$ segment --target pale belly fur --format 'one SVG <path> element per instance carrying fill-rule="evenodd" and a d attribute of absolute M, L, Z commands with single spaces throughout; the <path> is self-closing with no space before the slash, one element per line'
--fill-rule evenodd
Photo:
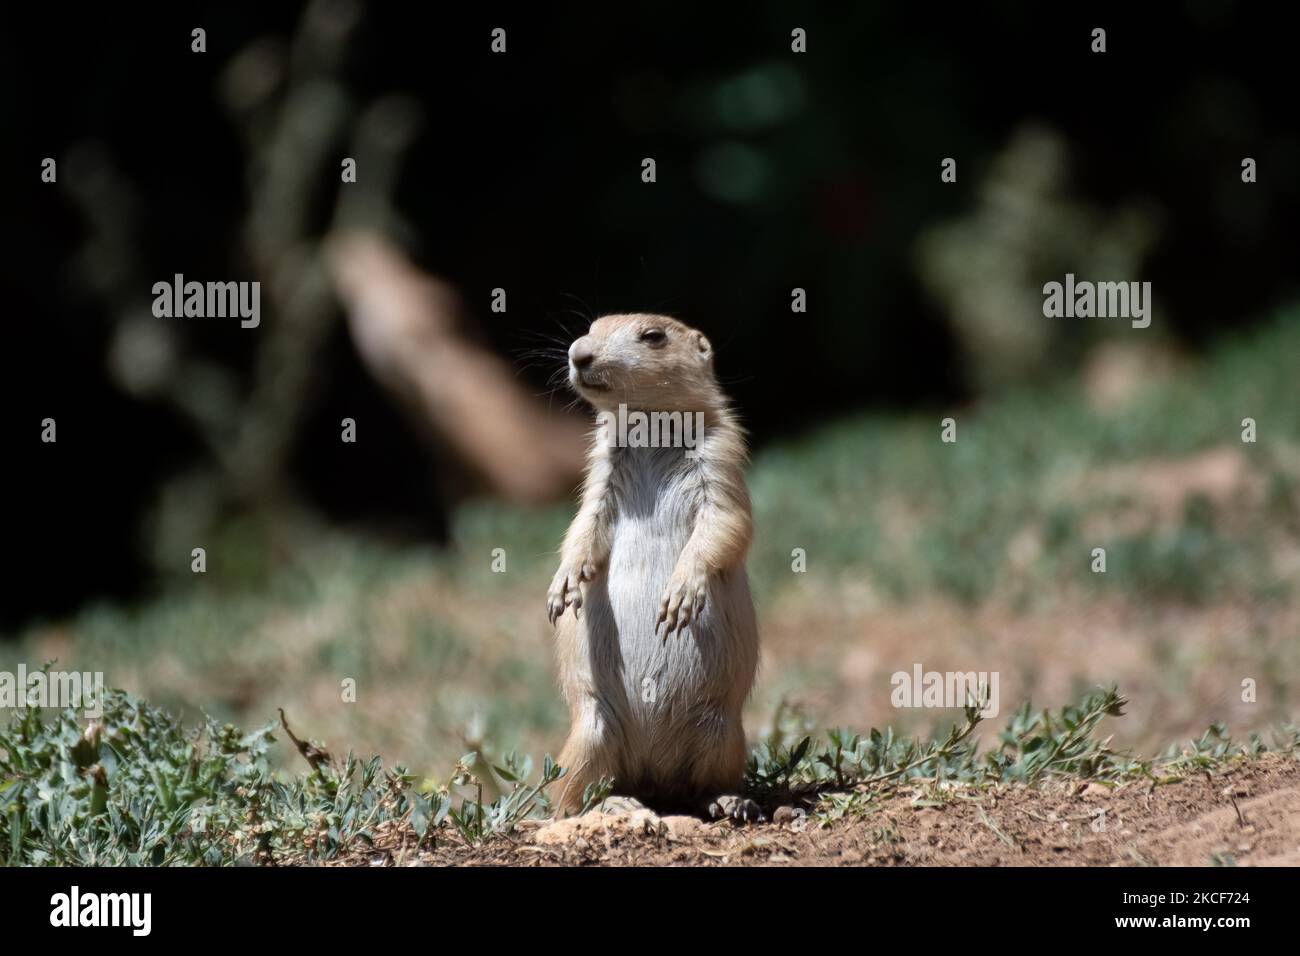
<path fill-rule="evenodd" d="M 577 629 L 578 653 L 588 664 L 586 688 L 595 706 L 589 713 L 600 734 L 618 740 L 625 763 L 620 776 L 650 785 L 680 779 L 693 762 L 705 758 L 739 727 L 741 708 L 754 680 L 758 657 L 757 628 L 746 573 L 742 566 L 711 576 L 703 616 L 666 640 L 656 624 L 661 599 L 691 530 L 700 491 L 693 470 L 683 462 L 681 449 L 637 449 L 624 452 L 642 456 L 635 467 L 618 467 L 614 480 L 618 505 L 607 569 L 589 584 Z"/>

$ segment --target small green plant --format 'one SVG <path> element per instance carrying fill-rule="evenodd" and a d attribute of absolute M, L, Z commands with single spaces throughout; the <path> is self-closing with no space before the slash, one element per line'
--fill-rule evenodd
<path fill-rule="evenodd" d="M 792 722 L 784 709 L 778 713 L 777 728 L 751 755 L 747 771 L 747 794 L 766 806 L 788 802 L 816 803 L 822 821 L 867 814 L 882 791 L 903 781 L 949 782 L 973 785 L 1016 782 L 1033 784 L 1058 775 L 1093 780 L 1120 780 L 1140 775 L 1161 782 L 1192 770 L 1214 766 L 1231 759 L 1273 751 L 1291 753 L 1300 749 L 1300 732 L 1290 726 L 1277 732 L 1271 747 L 1255 734 L 1245 744 L 1233 741 L 1222 725 L 1214 725 L 1187 749 L 1174 748 L 1155 761 L 1143 761 L 1111 748 L 1110 738 L 1098 739 L 1097 732 L 1104 718 L 1122 716 L 1126 700 L 1114 687 L 1093 692 L 1078 704 L 1055 710 L 1032 711 L 1028 702 L 1012 714 L 993 749 L 981 753 L 970 738 L 981 722 L 978 704 L 967 706 L 962 724 L 953 726 L 945 737 L 928 741 L 896 738 L 891 728 L 872 730 L 864 737 L 842 728 L 827 731 L 822 741 L 805 734 L 791 741 L 782 726 Z M 946 792 L 936 786 L 936 800 Z"/>
<path fill-rule="evenodd" d="M 1156 762 L 1168 772 L 1186 772 L 1213 768 L 1227 759 L 1241 755 L 1256 756 L 1265 752 L 1294 753 L 1300 750 L 1300 728 L 1289 724 L 1275 730 L 1272 734 L 1272 742 L 1267 744 L 1258 733 L 1251 733 L 1244 744 L 1234 741 L 1225 725 L 1218 721 L 1210 726 L 1200 738 L 1191 741 L 1184 747 L 1173 746 Z"/>
<path fill-rule="evenodd" d="M 274 770 L 268 757 L 277 727 L 274 722 L 247 734 L 211 719 L 189 732 L 162 710 L 120 691 L 107 691 L 101 717 L 89 720 L 71 709 L 45 717 L 38 709 L 19 710 L 0 734 L 0 863 L 12 865 L 211 865 L 329 860 L 372 845 L 380 828 L 409 828 L 413 844 L 433 847 L 442 839 L 477 844 L 511 833 L 523 819 L 550 813 L 547 791 L 566 772 L 547 756 L 534 783 L 532 759 L 511 752 L 492 764 L 475 752 L 462 756 L 445 782 L 421 786 L 401 767 L 385 770 L 378 756 L 364 761 L 350 754 L 340 765 L 321 747 L 294 736 L 282 714 L 280 725 L 310 768 L 297 776 Z M 746 793 L 764 805 L 796 801 L 814 809 L 821 822 L 870 815 L 890 788 L 905 781 L 925 783 L 927 799 L 952 799 L 952 784 L 1033 783 L 1057 776 L 1111 781 L 1142 775 L 1159 782 L 1267 751 L 1300 751 L 1300 729 L 1280 729 L 1269 746 L 1258 735 L 1238 744 L 1218 723 L 1188 745 L 1145 763 L 1113 750 L 1096 732 L 1104 718 L 1122 715 L 1125 700 L 1112 687 L 1058 711 L 1016 710 L 992 749 L 981 754 L 971 738 L 981 718 L 974 702 L 947 735 L 930 741 L 896 738 L 890 728 L 863 736 L 840 728 L 819 739 L 805 732 L 807 720 L 783 707 L 768 738 L 754 750 L 748 765 Z M 608 797 L 614 782 L 604 778 L 585 789 L 584 810 Z M 890 842 L 886 827 L 875 842 Z M 485 785 L 499 797 L 485 800 Z"/>
<path fill-rule="evenodd" d="M 1124 777 L 1141 771 L 1144 765 L 1110 749 L 1109 738 L 1100 742 L 1093 737 L 1103 718 L 1122 716 L 1126 699 L 1111 688 L 1091 695 L 1077 706 L 1068 706 L 1056 713 L 1045 710 L 1036 714 L 1031 712 L 1028 702 L 1012 715 L 1007 727 L 1000 735 L 1000 746 L 984 758 L 985 778 L 1001 781 L 1034 782 L 1049 774 L 1069 774 L 1091 779 Z"/>
<path fill-rule="evenodd" d="M 223 865 L 270 862 L 280 857 L 328 861 L 357 846 L 370 845 L 380 824 L 410 826 L 419 841 L 431 840 L 446 820 L 465 841 L 477 842 L 511 831 L 518 821 L 545 805 L 544 790 L 564 773 L 547 757 L 538 784 L 526 785 L 532 762 L 511 754 L 491 770 L 511 787 L 496 800 L 484 804 L 472 754 L 458 763 L 447 786 L 423 795 L 403 767 L 385 771 L 378 756 L 362 761 L 350 753 L 340 768 L 323 750 L 287 733 L 309 763 L 309 772 L 293 777 L 274 771 L 268 757 L 276 726 L 273 722 L 249 734 L 211 720 L 189 732 L 162 710 L 116 689 L 105 693 L 102 718 L 86 721 L 71 708 L 46 719 L 38 709 L 20 710 L 0 733 L 0 863 L 7 865 Z M 458 800 L 453 786 L 475 787 L 476 796 Z"/>
<path fill-rule="evenodd" d="M 457 764 L 448 782 L 435 792 L 436 807 L 430 822 L 435 825 L 445 816 L 464 840 L 470 843 L 480 843 L 490 838 L 512 832 L 518 823 L 534 811 L 549 807 L 544 790 L 563 776 L 565 771 L 547 755 L 544 759 L 541 777 L 537 784 L 529 785 L 525 782 L 531 775 L 532 759 L 512 752 L 506 755 L 502 765 L 492 766 L 492 770 L 512 787 L 510 791 L 485 804 L 483 798 L 483 781 L 475 769 L 478 762 L 478 753 L 466 754 Z M 475 796 L 463 799 L 458 807 L 454 806 L 453 788 L 472 787 Z"/>
<path fill-rule="evenodd" d="M 602 776 L 599 780 L 587 785 L 583 794 L 582 806 L 580 812 L 584 813 L 599 805 L 612 793 L 614 781 L 610 778 Z"/>

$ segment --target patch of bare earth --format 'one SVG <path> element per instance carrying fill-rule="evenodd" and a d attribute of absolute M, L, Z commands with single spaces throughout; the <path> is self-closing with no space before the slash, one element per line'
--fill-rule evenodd
<path fill-rule="evenodd" d="M 962 719 L 960 711 L 912 710 L 892 705 L 892 675 L 922 664 L 925 670 L 998 673 L 1001 712 L 977 732 L 984 738 L 1003 727 L 1011 711 L 1025 701 L 1052 708 L 1074 700 L 1088 687 L 1117 684 L 1131 702 L 1125 716 L 1108 723 L 1106 732 L 1116 734 L 1115 748 L 1154 754 L 1172 742 L 1197 737 L 1216 720 L 1240 733 L 1284 723 L 1295 714 L 1300 692 L 1292 678 L 1300 661 L 1300 605 L 1250 605 L 1243 602 L 1204 606 L 1146 605 L 1122 595 L 1096 595 L 1089 599 L 1063 599 L 1023 610 L 994 600 L 973 609 L 933 599 L 901 606 L 854 600 L 846 587 L 838 599 L 792 595 L 771 607 L 765 617 L 762 670 L 748 726 L 755 735 L 781 699 L 798 704 L 823 727 L 894 727 L 897 732 L 925 734 Z M 1270 689 L 1254 703 L 1243 699 L 1242 681 L 1249 676 Z"/>
<path fill-rule="evenodd" d="M 336 865 L 375 866 L 467 865 L 554 866 L 736 866 L 759 865 L 983 866 L 1250 865 L 1296 865 L 1300 860 L 1300 762 L 1294 756 L 1270 755 L 1241 760 L 1170 783 L 1132 782 L 1112 787 L 1098 782 L 1053 781 L 1041 786 L 952 787 L 939 790 L 928 784 L 882 796 L 863 816 L 823 825 L 782 811 L 782 822 L 757 824 L 707 823 L 688 817 L 657 817 L 647 811 L 613 814 L 594 812 L 579 818 L 552 822 L 527 821 L 515 834 L 474 847 L 445 835 L 431 848 L 418 846 L 409 827 L 393 824 L 379 831 L 374 846 L 337 861 Z"/>

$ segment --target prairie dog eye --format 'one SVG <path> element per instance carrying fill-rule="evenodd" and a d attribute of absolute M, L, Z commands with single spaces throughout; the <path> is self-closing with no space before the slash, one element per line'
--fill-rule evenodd
<path fill-rule="evenodd" d="M 642 332 L 640 336 L 640 340 L 652 346 L 658 346 L 663 344 L 666 340 L 666 334 L 663 330 L 651 328 Z"/>

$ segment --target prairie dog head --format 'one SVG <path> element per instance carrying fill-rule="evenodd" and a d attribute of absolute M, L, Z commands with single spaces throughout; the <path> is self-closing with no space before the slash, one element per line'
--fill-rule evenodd
<path fill-rule="evenodd" d="M 574 390 L 600 411 L 615 411 L 619 405 L 646 411 L 695 411 L 714 407 L 719 400 L 713 367 L 713 349 L 704 334 L 674 319 L 656 314 L 607 315 L 594 321 L 587 333 L 574 341 L 569 350 L 569 381 Z"/>

